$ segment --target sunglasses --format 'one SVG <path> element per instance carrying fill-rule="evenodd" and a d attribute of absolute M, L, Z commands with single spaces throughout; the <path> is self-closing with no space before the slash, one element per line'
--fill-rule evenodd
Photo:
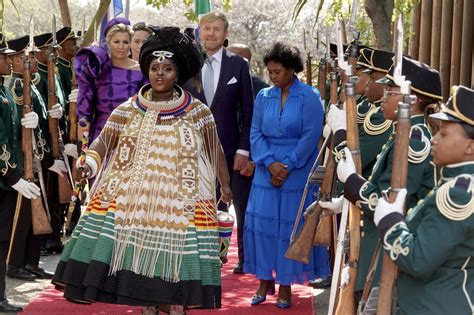
<path fill-rule="evenodd" d="M 403 95 L 403 93 L 399 91 L 393 91 L 387 90 L 385 89 L 383 93 L 383 97 L 386 98 L 390 96 Z"/>

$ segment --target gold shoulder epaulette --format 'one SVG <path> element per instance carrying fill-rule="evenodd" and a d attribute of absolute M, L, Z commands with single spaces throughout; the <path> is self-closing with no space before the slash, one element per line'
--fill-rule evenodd
<path fill-rule="evenodd" d="M 474 180 L 473 175 L 467 174 L 463 174 L 443 184 L 438 190 L 436 194 L 436 202 L 439 212 L 449 219 L 455 221 L 461 221 L 467 219 L 474 211 L 474 197 L 473 193 L 474 187 Z"/>
<path fill-rule="evenodd" d="M 410 163 L 418 164 L 426 160 L 430 153 L 431 148 L 431 144 L 429 139 L 425 135 L 423 130 L 421 126 L 417 125 L 412 125 L 410 132 L 410 138 L 417 138 L 425 145 L 421 149 L 417 150 L 410 145 L 409 146 L 408 159 Z"/>
<path fill-rule="evenodd" d="M 369 135 L 374 136 L 382 134 L 386 132 L 392 125 L 392 121 L 388 120 L 384 120 L 384 122 L 380 124 L 376 124 L 372 123 L 371 118 L 373 114 L 377 113 L 380 109 L 379 107 L 373 106 L 373 107 L 367 114 L 363 122 L 363 127 L 365 132 Z"/>
<path fill-rule="evenodd" d="M 364 123 L 364 121 L 369 112 L 375 107 L 374 105 L 365 100 L 357 104 L 356 111 L 356 119 L 358 124 L 360 124 Z M 363 110 L 366 109 L 365 111 Z"/>

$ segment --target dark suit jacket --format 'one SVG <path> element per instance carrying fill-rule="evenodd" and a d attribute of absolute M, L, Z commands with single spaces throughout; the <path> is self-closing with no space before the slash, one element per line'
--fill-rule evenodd
<path fill-rule="evenodd" d="M 213 102 L 210 107 L 216 122 L 219 138 L 223 148 L 229 168 L 232 169 L 233 159 L 237 149 L 250 151 L 250 142 L 249 140 L 253 109 L 253 102 L 254 98 L 251 78 L 247 62 L 242 58 L 223 49 L 222 61 L 218 85 L 214 97 Z M 198 93 L 191 80 L 184 85 L 184 89 L 188 90 L 194 97 L 206 104 L 206 101 L 203 90 Z M 236 82 L 232 84 L 227 84 L 233 81 Z"/>

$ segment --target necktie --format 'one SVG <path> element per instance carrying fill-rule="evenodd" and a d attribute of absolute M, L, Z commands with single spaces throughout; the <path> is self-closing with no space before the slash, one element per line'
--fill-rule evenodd
<path fill-rule="evenodd" d="M 205 97 L 207 102 L 207 105 L 210 107 L 212 103 L 214 96 L 214 71 L 212 66 L 212 62 L 214 58 L 211 56 L 209 56 L 207 62 L 207 68 L 204 75 L 204 79 L 203 84 Z"/>

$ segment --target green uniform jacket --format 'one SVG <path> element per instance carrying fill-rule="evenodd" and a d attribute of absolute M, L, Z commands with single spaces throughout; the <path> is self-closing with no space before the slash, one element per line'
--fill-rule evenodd
<path fill-rule="evenodd" d="M 49 160 L 50 156 L 50 138 L 48 126 L 48 120 L 46 105 L 42 97 L 35 86 L 34 81 L 38 80 L 37 75 L 32 75 L 32 82 L 31 86 L 33 109 L 37 114 L 39 119 L 38 126 L 35 130 L 35 135 L 39 159 L 43 162 L 46 166 L 52 164 Z M 22 117 L 23 93 L 23 79 L 21 73 L 13 73 L 11 76 L 6 78 L 5 84 L 10 90 L 14 97 L 17 107 L 18 115 Z M 49 157 L 46 162 L 45 157 Z"/>
<path fill-rule="evenodd" d="M 4 79 L 0 78 L 0 133 L 0 189 L 7 190 L 12 190 L 11 186 L 18 182 L 22 176 L 23 172 L 23 157 L 21 143 L 21 128 L 20 119 L 13 96 L 9 89 L 4 86 Z"/>
<path fill-rule="evenodd" d="M 59 79 L 62 87 L 66 102 L 68 102 L 68 97 L 71 92 L 72 88 L 72 71 L 71 62 L 61 57 L 58 57 L 57 60 L 58 61 L 57 66 Z"/>
<path fill-rule="evenodd" d="M 401 314 L 434 315 L 472 314 L 474 309 L 474 262 L 472 258 L 474 254 L 474 162 L 466 162 L 446 166 L 441 171 L 441 179 L 438 188 L 433 189 L 418 205 L 409 211 L 405 219 L 400 213 L 392 213 L 383 218 L 379 223 L 378 229 L 386 252 L 401 270 L 398 280 L 398 302 Z"/>
<path fill-rule="evenodd" d="M 385 138 L 388 131 L 393 130 L 386 143 L 382 145 L 380 153 L 376 157 L 376 161 L 368 180 L 356 174 L 350 176 L 344 186 L 344 195 L 350 201 L 357 204 L 361 209 L 361 224 L 360 229 L 361 235 L 360 250 L 356 283 L 356 290 L 363 290 L 370 263 L 378 240 L 375 224 L 373 222 L 373 212 L 382 191 L 388 189 L 391 181 L 395 132 L 391 127 L 381 136 Z M 431 164 L 430 147 L 430 141 L 431 135 L 426 125 L 423 115 L 419 115 L 411 117 L 412 131 L 410 141 L 407 187 L 408 191 L 407 204 L 412 207 L 418 200 L 424 198 L 434 185 L 434 169 Z M 378 138 L 363 136 L 361 142 L 361 149 L 364 142 L 366 146 L 366 154 L 361 150 L 362 158 L 370 152 L 370 138 Z M 379 262 L 373 284 L 377 285 L 379 280 L 382 258 Z M 374 147 L 378 143 L 380 139 L 374 139 Z"/>
<path fill-rule="evenodd" d="M 64 143 L 68 142 L 69 137 L 67 128 L 66 117 L 68 113 L 69 104 L 68 102 L 58 74 L 58 68 L 56 68 L 55 80 L 56 92 L 58 103 L 60 103 L 62 107 L 64 115 L 59 121 L 59 125 L 62 132 L 63 132 L 62 136 Z M 46 108 L 48 108 L 48 78 L 47 65 L 38 62 L 38 71 L 40 78 L 35 84 L 37 89 L 44 100 L 45 105 L 46 103 Z"/>

